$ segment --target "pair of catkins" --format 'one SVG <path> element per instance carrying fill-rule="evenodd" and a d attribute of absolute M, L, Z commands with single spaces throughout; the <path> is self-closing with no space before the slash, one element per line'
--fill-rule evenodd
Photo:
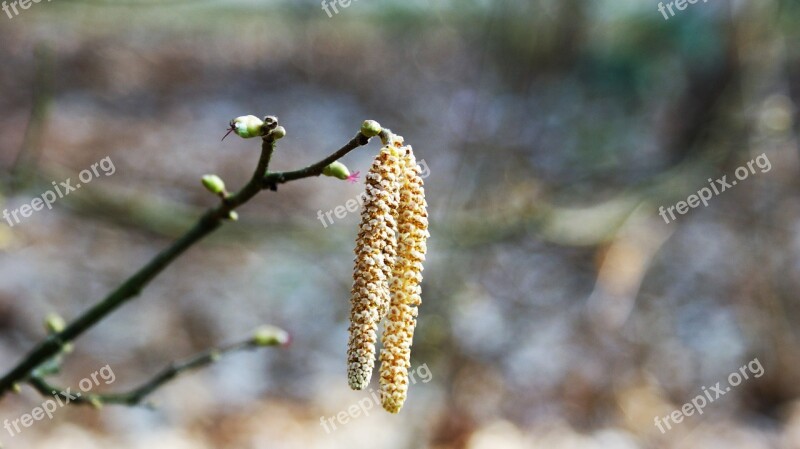
<path fill-rule="evenodd" d="M 386 132 L 382 134 L 384 146 L 373 162 L 365 181 L 366 191 L 358 235 L 356 239 L 354 281 L 352 289 L 348 352 L 348 383 L 355 390 L 364 389 L 369 383 L 375 363 L 378 325 L 386 317 L 380 355 L 380 394 L 383 408 L 392 413 L 399 412 L 406 398 L 409 384 L 410 353 L 417 315 L 417 308 L 421 303 L 421 284 L 428 234 L 427 206 L 420 169 L 410 145 L 404 147 L 402 137 Z"/>
<path fill-rule="evenodd" d="M 411 146 L 403 146 L 403 138 L 381 128 L 377 122 L 367 120 L 362 126 L 361 134 L 366 137 L 380 136 L 384 145 L 374 161 L 366 178 L 366 192 L 355 250 L 354 284 L 352 288 L 348 351 L 348 381 L 352 389 L 362 390 L 369 384 L 375 363 L 378 324 L 386 317 L 380 356 L 380 387 L 382 407 L 393 414 L 399 412 L 405 402 L 409 383 L 410 353 L 417 316 L 417 308 L 421 303 L 421 285 L 428 233 L 427 206 L 420 169 Z M 233 119 L 224 137 L 233 132 L 244 138 L 263 136 L 268 131 L 264 121 L 251 115 Z M 325 168 L 322 174 L 352 181 L 357 180 L 358 172 L 351 175 L 343 164 L 335 162 Z M 214 193 L 225 195 L 224 183 L 215 175 L 206 175 L 202 183 Z M 286 131 L 280 126 L 270 132 L 283 137 Z"/>

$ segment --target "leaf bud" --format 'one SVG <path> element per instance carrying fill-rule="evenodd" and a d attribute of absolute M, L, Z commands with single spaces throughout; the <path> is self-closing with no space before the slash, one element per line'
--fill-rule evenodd
<path fill-rule="evenodd" d="M 335 161 L 324 168 L 322 174 L 326 176 L 335 177 L 342 180 L 347 180 L 350 176 L 350 172 L 348 168 L 342 163 L 338 161 Z"/>
<path fill-rule="evenodd" d="M 289 343 L 290 339 L 288 332 L 275 326 L 265 325 L 255 331 L 252 338 L 252 343 L 258 346 L 266 346 L 285 345 Z"/>
<path fill-rule="evenodd" d="M 202 177 L 201 181 L 204 187 L 210 192 L 216 195 L 226 195 L 226 190 L 224 182 L 220 177 L 214 174 L 207 174 Z"/>
<path fill-rule="evenodd" d="M 53 334 L 58 333 L 62 331 L 66 328 L 66 323 L 64 319 L 59 315 L 54 313 L 50 313 L 45 317 L 44 324 L 45 328 L 47 332 Z"/>
<path fill-rule="evenodd" d="M 242 138 L 250 138 L 264 135 L 265 132 L 264 127 L 264 121 L 253 115 L 248 115 L 246 116 L 241 116 L 234 119 L 229 123 L 229 127 L 223 139 L 232 132 L 234 132 Z"/>
<path fill-rule="evenodd" d="M 367 120 L 362 123 L 360 133 L 369 138 L 376 136 L 381 133 L 382 129 L 381 125 L 377 121 L 371 120 Z"/>

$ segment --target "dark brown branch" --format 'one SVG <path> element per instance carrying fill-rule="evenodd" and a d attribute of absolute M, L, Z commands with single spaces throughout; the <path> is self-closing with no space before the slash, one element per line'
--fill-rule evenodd
<path fill-rule="evenodd" d="M 275 135 L 271 132 L 262 138 L 262 147 L 260 159 L 250 181 L 238 192 L 221 200 L 220 204 L 204 213 L 192 228 L 170 246 L 158 254 L 153 259 L 106 297 L 73 321 L 61 332 L 49 335 L 32 350 L 12 369 L 0 379 L 0 396 L 13 388 L 17 384 L 30 379 L 35 369 L 60 353 L 65 345 L 74 340 L 118 308 L 136 296 L 159 274 L 190 247 L 220 227 L 225 220 L 230 219 L 234 209 L 250 200 L 265 188 L 277 189 L 277 184 L 308 177 L 319 175 L 325 167 L 358 147 L 367 144 L 370 138 L 360 133 L 338 151 L 318 162 L 300 170 L 281 173 L 267 173 L 275 147 Z M 277 120 L 273 117 L 266 117 L 271 131 L 277 129 Z M 39 380 L 33 380 L 34 384 L 42 385 Z"/>

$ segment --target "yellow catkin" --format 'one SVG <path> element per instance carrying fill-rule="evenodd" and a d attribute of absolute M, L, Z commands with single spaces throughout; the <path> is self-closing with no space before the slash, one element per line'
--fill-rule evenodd
<path fill-rule="evenodd" d="M 419 167 L 410 146 L 399 148 L 403 169 L 397 213 L 397 252 L 390 285 L 390 307 L 384 333 L 382 337 L 383 348 L 380 355 L 380 384 L 382 405 L 384 409 L 392 413 L 398 413 L 402 407 L 407 395 L 409 380 L 410 354 L 417 314 L 417 308 L 421 303 L 421 289 L 422 273 L 426 250 L 426 241 L 429 235 L 428 230 L 427 205 Z"/>
<path fill-rule="evenodd" d="M 359 390 L 364 389 L 369 383 L 375 363 L 377 332 L 378 325 L 388 309 L 390 301 L 389 285 L 396 256 L 396 215 L 398 206 L 400 181 L 402 169 L 397 146 L 391 142 L 383 148 L 374 161 L 366 178 L 366 195 L 361 215 L 361 221 L 355 247 L 354 283 L 352 288 L 348 351 L 348 382 L 352 389 Z"/>

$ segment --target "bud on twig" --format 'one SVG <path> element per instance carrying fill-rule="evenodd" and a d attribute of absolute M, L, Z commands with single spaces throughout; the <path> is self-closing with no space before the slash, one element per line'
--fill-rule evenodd
<path fill-rule="evenodd" d="M 211 361 L 215 363 L 222 359 L 222 354 L 219 350 L 214 350 L 210 352 L 209 357 Z"/>
<path fill-rule="evenodd" d="M 264 135 L 265 133 L 264 121 L 252 115 L 245 116 L 241 116 L 234 119 L 229 123 L 229 127 L 223 139 L 232 132 L 234 132 L 242 138 L 250 138 Z"/>
<path fill-rule="evenodd" d="M 272 140 L 277 140 L 281 139 L 286 136 L 286 131 L 284 127 L 282 126 L 278 126 L 268 134 L 274 139 Z"/>
<path fill-rule="evenodd" d="M 381 125 L 377 122 L 373 120 L 367 120 L 362 123 L 360 133 L 369 138 L 376 136 L 381 133 L 382 129 Z"/>
<path fill-rule="evenodd" d="M 275 326 L 265 325 L 256 330 L 252 338 L 252 343 L 258 346 L 266 346 L 285 345 L 289 343 L 290 337 L 286 331 Z"/>
<path fill-rule="evenodd" d="M 214 174 L 207 174 L 202 177 L 201 181 L 203 185 L 208 191 L 212 193 L 223 197 L 227 195 L 226 187 L 223 180 L 218 176 Z"/>
<path fill-rule="evenodd" d="M 62 331 L 66 328 L 66 323 L 64 319 L 59 315 L 54 313 L 49 313 L 46 317 L 44 321 L 44 325 L 47 332 L 51 334 L 58 333 Z"/>
<path fill-rule="evenodd" d="M 45 318 L 44 322 L 44 326 L 48 334 L 56 334 L 62 332 L 66 327 L 66 323 L 64 319 L 59 315 L 54 313 L 49 313 Z M 62 351 L 66 353 L 72 352 L 73 348 L 72 343 L 62 343 Z"/>
<path fill-rule="evenodd" d="M 350 176 L 350 170 L 342 163 L 338 161 L 332 163 L 324 168 L 322 174 L 331 177 L 335 177 L 342 180 L 347 180 Z"/>

